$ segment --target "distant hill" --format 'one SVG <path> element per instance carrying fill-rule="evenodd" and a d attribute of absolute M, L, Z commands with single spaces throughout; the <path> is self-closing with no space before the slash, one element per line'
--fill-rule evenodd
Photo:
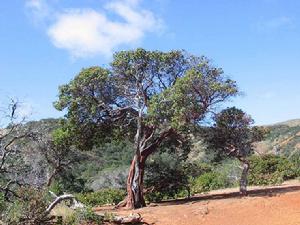
<path fill-rule="evenodd" d="M 288 156 L 292 155 L 298 152 L 300 152 L 300 119 L 293 119 L 295 120 L 291 120 L 270 125 L 266 126 L 269 130 L 270 132 L 267 136 L 265 140 L 259 143 L 257 143 L 256 150 L 260 153 L 273 153 Z"/>
<path fill-rule="evenodd" d="M 292 119 L 294 120 L 290 120 L 283 122 L 276 123 L 272 125 L 269 126 L 274 126 L 283 125 L 291 127 L 300 126 L 300 119 Z"/>

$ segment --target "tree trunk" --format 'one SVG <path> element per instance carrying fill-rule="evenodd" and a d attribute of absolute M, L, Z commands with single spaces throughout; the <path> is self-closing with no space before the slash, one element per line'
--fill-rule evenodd
<path fill-rule="evenodd" d="M 243 164 L 243 168 L 241 177 L 240 182 L 240 194 L 243 195 L 247 195 L 247 190 L 248 180 L 247 176 L 248 177 L 249 166 L 249 162 L 246 160 L 241 160 L 242 164 Z"/>
<path fill-rule="evenodd" d="M 143 187 L 144 175 L 145 163 L 149 155 L 150 155 L 156 151 L 161 142 L 171 134 L 172 134 L 173 130 L 172 128 L 168 129 L 168 130 L 161 132 L 158 138 L 150 145 L 145 148 L 145 146 L 140 147 L 140 143 L 139 139 L 140 135 L 138 128 L 137 134 L 135 140 L 136 151 L 130 167 L 127 182 L 127 195 L 126 199 L 121 202 L 116 206 L 117 208 L 127 206 L 125 207 L 133 209 L 136 208 L 140 208 L 146 206 L 143 194 Z"/>
<path fill-rule="evenodd" d="M 56 168 L 52 173 L 48 179 L 47 183 L 47 187 L 50 187 L 55 177 L 58 173 L 58 171 Z"/>
<path fill-rule="evenodd" d="M 141 158 L 139 162 L 137 161 L 137 157 L 135 156 L 131 164 L 127 181 L 127 190 L 126 207 L 132 209 L 140 208 L 146 206 L 143 194 L 143 180 L 145 163 L 145 159 Z"/>

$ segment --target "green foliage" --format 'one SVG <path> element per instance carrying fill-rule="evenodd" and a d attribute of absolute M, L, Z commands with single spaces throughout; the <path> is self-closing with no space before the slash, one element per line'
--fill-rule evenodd
<path fill-rule="evenodd" d="M 52 138 L 55 146 L 65 145 L 70 146 L 71 144 L 70 139 L 71 141 L 71 137 L 70 133 L 67 128 L 63 126 L 63 120 L 60 121 L 61 125 L 61 126 L 53 131 L 52 134 Z"/>
<path fill-rule="evenodd" d="M 20 197 L 10 204 L 8 208 L 5 211 L 3 221 L 11 225 L 29 225 L 44 224 L 50 221 L 51 219 L 45 215 L 45 211 L 48 207 L 49 201 L 48 195 L 44 191 L 32 188 L 24 188 L 19 188 L 17 193 Z"/>
<path fill-rule="evenodd" d="M 290 162 L 292 162 L 296 169 L 298 175 L 300 175 L 300 153 L 299 151 L 293 154 L 288 158 Z"/>
<path fill-rule="evenodd" d="M 71 193 L 78 193 L 86 191 L 90 191 L 89 190 L 86 186 L 84 181 L 82 179 L 71 174 L 70 173 L 68 177 L 67 174 L 63 174 L 60 178 L 55 180 L 51 185 L 49 188 L 49 190 L 53 192 L 57 195 L 61 195 L 66 192 Z"/>
<path fill-rule="evenodd" d="M 82 70 L 69 84 L 61 86 L 59 89 L 59 100 L 54 103 L 55 108 L 61 111 L 62 110 L 67 109 L 67 115 L 68 121 L 63 121 L 63 130 L 57 135 L 60 136 L 69 137 L 74 144 L 81 149 L 90 150 L 95 143 L 95 138 L 99 138 L 108 132 L 106 124 L 102 123 L 108 115 L 109 104 L 116 97 L 112 86 L 110 83 L 109 77 L 110 71 L 99 67 L 90 67 L 90 68 Z M 106 130 L 106 132 L 102 131 Z"/>
<path fill-rule="evenodd" d="M 181 129 L 184 125 L 199 123 L 212 107 L 236 95 L 238 91 L 235 81 L 225 78 L 222 69 L 214 67 L 207 58 L 190 55 L 183 51 L 162 52 L 158 51 L 147 51 L 143 49 L 137 49 L 132 51 L 121 51 L 114 54 L 110 69 L 95 67 L 84 69 L 72 80 L 59 88 L 59 99 L 55 103 L 55 107 L 60 111 L 67 110 L 66 119 L 64 126 L 68 136 L 73 138 L 73 143 L 83 149 L 90 149 L 96 144 L 102 143 L 103 138 L 115 135 L 121 137 L 125 135 L 132 137 L 132 132 L 136 126 L 132 119 L 136 119 L 137 113 L 136 103 L 137 95 L 144 95 L 139 101 L 139 105 L 144 107 L 143 121 L 149 126 L 157 126 L 166 125 Z M 124 125 L 131 125 L 125 129 Z"/>
<path fill-rule="evenodd" d="M 64 174 L 63 172 L 57 180 L 56 178 L 56 182 L 58 186 L 57 188 L 60 188 L 61 191 L 75 193 L 86 191 L 90 190 L 89 189 L 86 185 L 86 182 L 88 182 L 79 175 L 81 174 L 76 174 L 72 169 L 68 171 L 67 170 Z"/>
<path fill-rule="evenodd" d="M 125 139 L 121 141 L 117 140 L 111 140 L 110 142 L 106 143 L 101 146 L 97 147 L 94 151 L 100 159 L 102 168 L 110 168 L 108 167 L 114 168 L 120 166 L 130 165 L 131 159 L 132 161 L 133 144 L 129 141 Z"/>
<path fill-rule="evenodd" d="M 290 161 L 284 157 L 270 154 L 268 155 L 264 155 L 261 157 L 254 155 L 249 158 L 250 162 L 249 179 L 249 185 L 262 185 L 279 184 L 286 180 L 295 178 L 299 176 L 299 172 L 296 166 Z"/>
<path fill-rule="evenodd" d="M 124 190 L 116 189 L 101 189 L 103 190 L 98 190 L 100 191 L 86 193 L 78 194 L 76 196 L 80 202 L 81 202 L 86 205 L 93 207 L 95 206 L 108 205 L 106 204 L 112 205 L 116 204 L 123 200 L 125 198 L 126 194 Z"/>
<path fill-rule="evenodd" d="M 148 190 L 145 196 L 146 200 L 151 201 L 149 202 L 155 201 L 159 201 L 165 198 L 173 198 L 179 193 L 183 190 L 188 190 L 188 177 L 186 173 L 185 174 L 185 169 L 182 162 L 174 154 L 162 153 L 161 154 L 157 154 L 150 158 L 149 162 L 146 164 L 146 168 L 145 181 L 144 180 L 146 190 Z"/>
<path fill-rule="evenodd" d="M 64 186 L 61 182 L 57 181 L 54 181 L 49 188 L 49 190 L 56 194 L 57 195 L 62 195 L 64 192 Z"/>
<path fill-rule="evenodd" d="M 214 171 L 206 173 L 196 178 L 191 181 L 191 192 L 194 194 L 206 192 L 213 190 L 219 189 L 221 188 L 225 188 L 229 186 L 229 183 L 227 177 L 223 174 L 216 172 L 212 172 Z"/>
<path fill-rule="evenodd" d="M 192 162 L 188 162 L 184 163 L 184 169 L 187 176 L 194 178 L 199 176 L 205 173 L 211 172 L 214 168 L 214 166 L 213 164 L 196 161 Z"/>
<path fill-rule="evenodd" d="M 176 83 L 170 88 L 151 99 L 149 109 L 149 115 L 151 123 L 158 124 L 165 122 L 167 120 L 175 128 L 181 128 L 188 123 L 193 123 L 198 124 L 205 116 L 211 105 L 224 101 L 230 97 L 234 96 L 238 93 L 236 82 L 232 80 L 224 78 L 222 69 L 213 67 L 205 57 L 197 59 L 199 63 L 186 72 L 185 76 L 177 79 Z"/>
<path fill-rule="evenodd" d="M 212 126 L 211 136 L 208 137 L 208 142 L 212 148 L 217 149 L 225 155 L 231 156 L 235 157 L 239 159 L 244 159 L 248 156 L 253 153 L 252 143 L 258 140 L 257 129 L 253 130 L 251 126 L 254 122 L 251 117 L 241 110 L 234 107 L 225 109 L 218 114 L 214 117 L 215 123 L 213 127 Z"/>
<path fill-rule="evenodd" d="M 94 213 L 92 209 L 90 208 L 86 208 L 84 209 L 77 209 L 73 214 L 69 215 L 63 220 L 62 225 L 74 225 L 91 224 L 99 225 L 103 224 L 103 218 L 100 216 Z"/>

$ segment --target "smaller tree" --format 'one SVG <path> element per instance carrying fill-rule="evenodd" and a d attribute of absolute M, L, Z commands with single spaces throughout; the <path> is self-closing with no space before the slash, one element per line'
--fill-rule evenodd
<path fill-rule="evenodd" d="M 62 177 L 66 174 L 70 175 L 70 171 L 72 171 L 72 166 L 81 160 L 85 157 L 78 152 L 72 144 L 69 138 L 67 138 L 68 132 L 62 128 L 58 128 L 50 134 L 40 134 L 38 142 L 38 149 L 43 156 L 49 168 L 49 173 L 46 183 L 47 188 L 52 185 L 54 180 L 59 179 L 57 178 Z"/>
<path fill-rule="evenodd" d="M 11 201 L 15 197 L 19 197 L 15 190 L 20 186 L 26 183 L 25 179 L 28 171 L 28 166 L 24 162 L 24 158 L 22 154 L 20 146 L 24 140 L 32 139 L 35 136 L 33 132 L 23 127 L 24 118 L 19 119 L 17 115 L 18 108 L 20 103 L 12 99 L 8 109 L 9 110 L 4 110 L 4 115 L 1 117 L 2 127 L 0 127 L 0 193 L 3 197 L 5 201 Z"/>
<path fill-rule="evenodd" d="M 242 164 L 242 173 L 240 181 L 240 192 L 243 196 L 247 194 L 247 186 L 248 182 L 247 178 L 250 164 L 247 158 L 249 156 L 253 153 L 253 143 L 262 139 L 264 135 L 264 130 L 258 127 L 254 127 L 250 126 L 255 122 L 252 118 L 240 109 L 234 108 L 236 107 L 232 107 L 224 110 L 215 116 L 215 122 L 212 128 L 211 136 L 209 138 L 209 144 L 215 149 L 219 151 L 223 154 L 228 156 L 237 158 Z"/>

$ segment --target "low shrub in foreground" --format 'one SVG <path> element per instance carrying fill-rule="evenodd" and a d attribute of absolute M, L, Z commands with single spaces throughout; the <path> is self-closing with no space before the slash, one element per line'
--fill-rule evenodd
<path fill-rule="evenodd" d="M 17 190 L 17 195 L 21 197 L 8 204 L 7 202 L 7 207 L 4 211 L 2 220 L 7 224 L 12 225 L 36 225 L 47 224 L 52 219 L 45 215 L 45 211 L 48 206 L 49 202 L 49 197 L 45 191 L 33 188 L 23 187 Z"/>
<path fill-rule="evenodd" d="M 67 216 L 61 223 L 61 225 L 89 225 L 87 224 L 98 225 L 103 224 L 103 218 L 100 216 L 94 213 L 91 208 L 87 208 L 85 209 L 81 209 L 75 210 L 73 214 Z"/>
<path fill-rule="evenodd" d="M 126 195 L 126 193 L 124 190 L 118 189 L 103 189 L 95 192 L 91 192 L 79 194 L 76 195 L 79 201 L 86 205 L 91 207 L 105 205 L 114 205 L 118 203 L 124 199 Z"/>

